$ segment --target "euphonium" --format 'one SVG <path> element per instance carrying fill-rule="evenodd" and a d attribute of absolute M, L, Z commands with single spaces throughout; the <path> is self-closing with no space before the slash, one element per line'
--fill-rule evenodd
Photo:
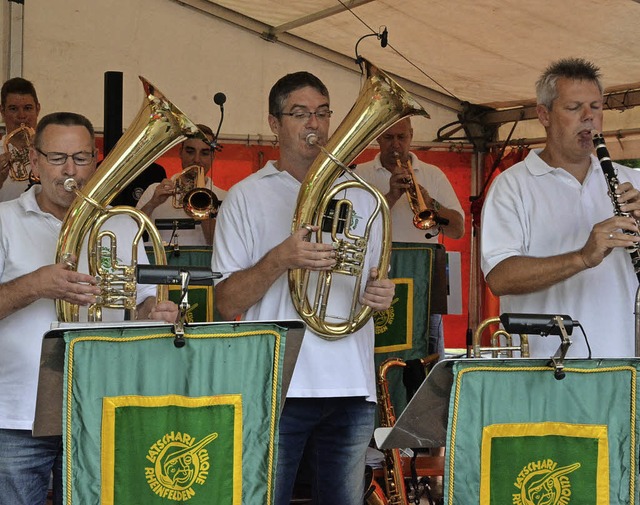
<path fill-rule="evenodd" d="M 172 201 L 173 207 L 177 209 L 181 208 L 192 218 L 199 221 L 217 216 L 218 210 L 221 203 L 213 191 L 207 188 L 204 167 L 197 165 L 193 165 L 176 174 L 172 179 L 175 185 Z M 193 172 L 197 173 L 194 178 Z"/>
<path fill-rule="evenodd" d="M 355 104 L 324 147 L 318 146 L 321 151 L 310 167 L 303 182 L 299 193 L 292 226 L 294 232 L 302 227 L 320 226 L 324 216 L 333 212 L 335 231 L 337 222 L 341 217 L 337 207 L 332 212 L 330 208 L 333 197 L 350 188 L 356 188 L 369 192 L 376 202 L 376 211 L 367 221 L 366 232 L 363 236 L 352 236 L 346 228 L 343 239 L 333 236 L 332 240 L 336 247 L 336 264 L 331 271 L 318 272 L 315 293 L 307 294 L 311 271 L 298 268 L 289 271 L 289 285 L 293 303 L 299 315 L 314 332 L 327 339 L 342 338 L 364 326 L 372 314 L 372 307 L 364 306 L 358 308 L 363 266 L 370 230 L 376 217 L 382 217 L 383 243 L 378 268 L 380 277 L 386 276 L 389 264 L 391 244 L 389 209 L 384 196 L 347 167 L 365 147 L 371 143 L 377 136 L 402 118 L 412 115 L 429 116 L 419 103 L 383 71 L 364 59 L 366 70 L 366 81 Z M 348 318 L 342 322 L 328 322 L 326 310 L 333 275 L 337 274 L 355 276 L 355 286 Z M 335 181 L 345 172 L 351 179 L 334 186 Z M 306 138 L 309 144 L 317 145 L 317 135 L 311 134 Z M 341 204 L 350 214 L 350 202 L 341 200 Z M 315 233 L 316 241 L 322 241 L 322 231 Z"/>
<path fill-rule="evenodd" d="M 29 151 L 32 146 L 35 133 L 34 129 L 22 123 L 19 127 L 6 135 L 3 141 L 4 152 L 9 154 L 9 177 L 15 181 L 25 181 L 29 179 L 30 175 L 30 168 Z"/>
<path fill-rule="evenodd" d="M 125 206 L 106 209 L 111 200 L 152 162 L 177 143 L 189 136 L 206 140 L 206 135 L 156 88 L 141 76 L 145 94 L 143 105 L 132 123 L 87 183 L 80 189 L 73 180 L 65 180 L 65 189 L 76 192 L 77 196 L 66 213 L 58 240 L 56 262 L 66 262 L 73 270 L 77 266 L 69 261 L 70 257 L 79 257 L 85 237 L 89 237 L 89 274 L 97 276 L 102 292 L 95 307 L 90 307 L 90 313 L 99 319 L 102 307 L 135 308 L 135 273 L 137 244 L 146 228 L 153 243 L 156 264 L 166 264 L 166 258 L 159 233 L 147 216 L 135 209 Z M 115 214 L 125 214 L 134 218 L 141 226 L 134 240 L 132 255 L 132 265 L 117 265 L 115 250 L 115 237 L 112 232 L 99 230 L 103 223 Z M 56 309 L 59 321 L 70 322 L 78 320 L 79 307 L 63 300 L 56 300 Z M 158 301 L 167 299 L 167 290 L 164 286 L 158 288 Z M 104 242 L 112 246 L 110 256 L 106 258 L 102 257 Z M 99 269 L 104 261 L 112 267 L 106 272 Z"/>
<path fill-rule="evenodd" d="M 422 230 L 426 230 L 441 224 L 448 224 L 448 220 L 439 217 L 435 209 L 429 209 L 426 204 L 415 177 L 410 158 L 408 158 L 406 167 L 408 171 L 408 181 L 409 188 L 405 191 L 411 208 L 414 214 L 413 223 L 415 227 Z M 399 168 L 403 165 L 397 152 L 396 161 Z"/>

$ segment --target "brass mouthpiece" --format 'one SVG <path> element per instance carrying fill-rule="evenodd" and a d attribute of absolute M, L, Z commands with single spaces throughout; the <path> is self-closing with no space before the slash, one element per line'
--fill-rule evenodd
<path fill-rule="evenodd" d="M 306 137 L 306 141 L 307 145 L 312 146 L 319 144 L 318 143 L 318 135 L 314 133 L 309 133 Z"/>
<path fill-rule="evenodd" d="M 78 188 L 78 184 L 76 180 L 72 178 L 69 178 L 64 181 L 63 186 L 65 190 L 69 192 L 73 192 L 77 190 Z"/>

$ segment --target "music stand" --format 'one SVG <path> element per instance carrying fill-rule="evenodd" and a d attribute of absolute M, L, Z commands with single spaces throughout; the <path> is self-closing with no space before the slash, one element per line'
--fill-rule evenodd
<path fill-rule="evenodd" d="M 116 323 L 52 323 L 52 329 L 45 334 L 43 338 L 34 423 L 33 428 L 33 436 L 54 436 L 62 434 L 62 416 L 63 380 L 65 353 L 64 333 L 69 330 L 100 329 L 142 328 L 155 327 L 171 332 L 173 326 L 164 322 L 150 321 L 127 321 Z M 285 352 L 283 365 L 281 398 L 285 399 L 306 327 L 301 320 L 282 320 L 280 321 L 252 321 L 232 322 L 235 325 L 275 324 L 287 328 Z M 230 321 L 218 323 L 191 323 L 188 327 L 205 326 L 218 326 L 229 325 Z M 285 404 L 282 400 L 281 407 Z"/>
<path fill-rule="evenodd" d="M 452 366 L 457 360 L 445 360 L 436 364 L 399 417 L 392 428 L 377 428 L 373 436 L 379 449 L 383 450 L 395 448 L 422 448 L 443 447 L 446 443 L 448 421 L 449 401 L 453 378 Z"/>

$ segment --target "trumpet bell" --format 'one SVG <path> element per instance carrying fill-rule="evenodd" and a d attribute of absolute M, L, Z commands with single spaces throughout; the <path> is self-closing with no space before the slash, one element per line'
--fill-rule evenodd
<path fill-rule="evenodd" d="M 221 202 L 217 197 L 214 192 L 206 188 L 198 187 L 188 192 L 183 199 L 183 206 L 185 213 L 195 220 L 204 220 L 217 216 L 218 210 Z"/>
<path fill-rule="evenodd" d="M 182 208 L 188 216 L 195 220 L 200 221 L 217 216 L 218 210 L 221 202 L 217 197 L 214 192 L 206 187 L 206 180 L 204 168 L 198 165 L 193 165 L 184 169 L 178 174 L 174 175 L 172 179 L 175 184 L 172 203 L 174 208 L 178 209 Z"/>

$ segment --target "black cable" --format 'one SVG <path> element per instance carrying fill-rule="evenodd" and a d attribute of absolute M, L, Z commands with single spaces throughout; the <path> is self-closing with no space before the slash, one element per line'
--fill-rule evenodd
<path fill-rule="evenodd" d="M 387 43 L 384 45 L 387 45 L 399 56 L 437 86 L 441 88 L 448 95 L 460 101 L 460 99 L 452 92 L 433 78 L 411 61 L 392 45 Z M 372 35 L 376 35 L 379 39 L 383 36 L 374 30 L 347 5 L 342 0 L 338 0 L 339 3 L 366 27 L 368 28 Z"/>
<path fill-rule="evenodd" d="M 585 340 L 586 345 L 588 350 L 588 354 L 587 359 L 592 359 L 592 353 L 590 345 L 588 339 L 587 335 L 582 325 L 578 322 L 576 322 L 576 326 L 578 326 L 582 332 L 583 335 Z"/>

